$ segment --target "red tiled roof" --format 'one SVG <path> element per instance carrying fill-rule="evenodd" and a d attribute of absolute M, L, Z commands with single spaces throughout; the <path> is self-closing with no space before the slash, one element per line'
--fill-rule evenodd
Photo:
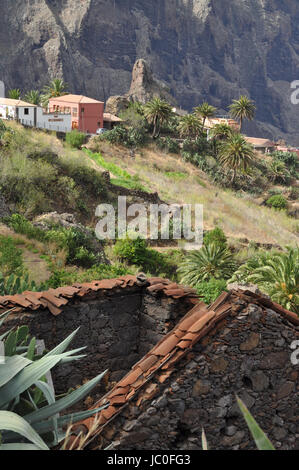
<path fill-rule="evenodd" d="M 66 102 L 78 104 L 95 104 L 104 103 L 102 102 L 82 95 L 68 94 L 63 96 L 55 97 L 51 97 L 49 101 L 53 101 L 65 103 Z"/>
<path fill-rule="evenodd" d="M 90 408 L 96 408 L 109 402 L 110 406 L 99 414 L 99 426 L 92 439 L 101 432 L 104 426 L 120 413 L 129 401 L 139 393 L 141 388 L 145 386 L 154 375 L 161 384 L 172 374 L 175 364 L 184 356 L 191 351 L 193 346 L 213 329 L 219 323 L 231 313 L 236 313 L 244 307 L 240 304 L 240 300 L 244 300 L 249 303 L 253 303 L 270 308 L 294 324 L 299 326 L 299 317 L 294 313 L 287 310 L 268 299 L 252 292 L 237 290 L 239 291 L 224 292 L 219 297 L 209 308 L 201 302 L 194 306 L 170 333 L 163 337 L 157 345 L 137 363 L 125 377 L 109 392 L 98 402 Z M 147 399 L 153 398 L 158 384 L 151 383 L 138 397 L 137 406 Z M 89 418 L 73 428 L 75 433 L 77 429 L 83 430 L 81 425 L 88 432 L 94 423 L 94 418 Z M 153 286 L 163 286 L 162 280 L 156 280 L 148 290 L 152 290 Z"/>
<path fill-rule="evenodd" d="M 120 118 L 110 113 L 104 113 L 103 116 L 104 121 L 111 122 L 122 122 L 124 121 Z"/>
<path fill-rule="evenodd" d="M 18 107 L 37 107 L 37 106 L 31 103 L 28 103 L 19 99 L 1 98 L 0 99 L 0 105 Z"/>
<path fill-rule="evenodd" d="M 72 286 L 62 287 L 43 292 L 35 292 L 25 291 L 24 293 L 10 296 L 0 296 L 0 311 L 4 309 L 15 308 L 15 312 L 21 311 L 25 309 L 31 310 L 44 309 L 48 309 L 55 316 L 63 312 L 63 307 L 69 303 L 73 299 L 77 297 L 82 298 L 93 292 L 97 292 L 102 291 L 104 295 L 109 290 L 136 286 L 141 285 L 138 276 L 127 275 L 116 279 L 103 280 L 90 282 L 81 284 L 77 283 Z M 169 297 L 176 299 L 188 297 L 192 303 L 198 302 L 198 297 L 195 291 L 187 287 L 183 287 L 168 280 L 157 278 L 149 278 L 146 282 L 148 292 L 160 293 Z"/>

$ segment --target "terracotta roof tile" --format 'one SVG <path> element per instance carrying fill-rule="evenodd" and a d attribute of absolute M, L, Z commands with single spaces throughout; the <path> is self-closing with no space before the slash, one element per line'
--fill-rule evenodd
<path fill-rule="evenodd" d="M 101 416 L 102 416 L 107 420 L 109 420 L 117 411 L 117 410 L 114 406 L 110 406 L 102 411 L 101 412 Z"/>
<path fill-rule="evenodd" d="M 200 311 L 196 311 L 191 315 L 189 317 L 185 317 L 182 322 L 180 322 L 177 328 L 180 330 L 185 332 L 189 330 L 189 329 L 194 323 L 196 321 L 206 314 L 206 311 L 204 311 L 198 310 Z"/>
<path fill-rule="evenodd" d="M 117 388 L 114 388 L 109 394 L 109 395 L 111 398 L 116 396 L 125 395 L 129 392 L 130 388 L 129 386 L 121 387 L 120 387 L 118 383 Z"/>
<path fill-rule="evenodd" d="M 142 370 L 138 367 L 130 372 L 125 378 L 121 380 L 118 384 L 119 387 L 125 387 L 125 386 L 133 384 L 140 376 L 142 374 Z"/>
<path fill-rule="evenodd" d="M 55 290 L 51 289 L 49 291 L 45 292 L 42 293 L 41 299 L 44 299 L 52 304 L 57 307 L 60 307 L 66 305 L 68 302 L 68 300 L 58 296 L 58 297 L 54 294 L 56 294 Z"/>
<path fill-rule="evenodd" d="M 165 288 L 165 284 L 159 283 L 152 285 L 148 287 L 147 286 L 147 291 L 150 292 L 155 292 L 163 290 Z"/>
<path fill-rule="evenodd" d="M 128 287 L 140 286 L 140 283 L 136 276 L 131 275 L 127 275 L 114 279 L 103 280 L 84 283 L 75 283 L 71 286 L 61 287 L 44 292 L 31 292 L 27 291 L 22 294 L 10 296 L 4 296 L 0 297 L 0 311 L 7 307 L 16 306 L 30 310 L 36 310 L 39 308 L 48 308 L 53 315 L 58 315 L 63 312 L 63 307 L 72 299 L 76 297 L 82 298 L 86 296 L 92 297 L 92 293 L 98 295 L 105 294 L 106 291 L 110 291 L 114 289 L 124 289 Z M 161 291 L 163 295 L 172 296 L 171 290 L 166 291 L 168 286 L 176 286 L 179 291 L 179 296 L 184 296 L 189 298 L 193 302 L 198 300 L 196 293 L 192 289 L 179 286 L 171 281 L 159 278 L 150 278 L 146 280 L 150 287 L 149 288 L 153 287 Z M 177 292 L 173 292 L 175 295 Z"/>
<path fill-rule="evenodd" d="M 144 358 L 136 364 L 133 368 L 133 370 L 137 367 L 139 367 L 142 371 L 146 371 L 156 363 L 158 359 L 157 358 L 156 356 L 152 355 Z"/>
<path fill-rule="evenodd" d="M 171 335 L 163 341 L 162 340 L 161 344 L 152 351 L 152 354 L 159 356 L 164 356 L 168 353 L 177 345 L 179 341 L 177 337 L 175 335 Z"/>
<path fill-rule="evenodd" d="M 201 318 L 194 323 L 190 328 L 189 331 L 192 333 L 196 333 L 200 331 L 211 319 L 215 317 L 216 313 L 214 311 L 206 313 L 202 318 Z"/>

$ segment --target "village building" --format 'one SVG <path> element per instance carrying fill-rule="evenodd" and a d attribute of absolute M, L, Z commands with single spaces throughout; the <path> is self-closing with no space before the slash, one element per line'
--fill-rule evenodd
<path fill-rule="evenodd" d="M 93 377 L 107 368 L 111 371 L 104 388 L 99 389 L 89 397 L 87 407 L 93 409 L 105 404 L 107 408 L 100 412 L 95 429 L 85 445 L 87 449 L 104 449 L 109 445 L 111 450 L 198 450 L 202 448 L 201 434 L 204 427 L 210 449 L 254 449 L 255 445 L 236 402 L 236 395 L 241 398 L 277 449 L 290 450 L 299 449 L 298 408 L 299 361 L 294 360 L 294 345 L 299 341 L 299 317 L 253 289 L 238 287 L 222 294 L 212 305 L 206 307 L 193 290 L 161 278 L 147 278 L 142 274 L 57 288 L 42 293 L 30 292 L 0 298 L 0 313 L 9 308 L 15 308 L 4 324 L 5 329 L 28 323 L 32 335 L 44 340 L 48 349 L 56 345 L 80 325 L 80 329 L 72 347 L 87 346 L 87 356 L 82 360 L 54 369 L 54 383 L 56 391 L 63 391 Z M 87 434 L 94 424 L 94 417 L 73 426 L 71 440 L 74 444 L 78 433 Z"/>
<path fill-rule="evenodd" d="M 0 98 L 0 119 L 8 120 L 6 119 L 17 120 L 22 122 L 22 120 L 26 120 L 34 125 L 35 118 L 35 114 L 36 106 L 32 104 L 26 102 L 19 99 Z"/>
<path fill-rule="evenodd" d="M 245 136 L 245 140 L 254 147 L 255 150 L 260 152 L 264 154 L 269 153 L 276 151 L 276 144 L 270 140 L 261 138 L 249 137 Z"/>
<path fill-rule="evenodd" d="M 81 95 L 68 94 L 68 95 L 50 98 L 48 107 L 50 113 L 67 113 L 71 114 L 72 128 L 89 134 L 95 134 L 98 129 L 104 127 L 104 103 Z"/>
<path fill-rule="evenodd" d="M 121 124 L 123 121 L 122 119 L 110 113 L 104 113 L 103 116 L 103 128 L 108 129 L 106 130 L 111 130 L 117 125 Z"/>
<path fill-rule="evenodd" d="M 51 113 L 39 106 L 19 100 L 4 98 L 0 98 L 0 118 L 5 120 L 9 119 L 18 121 L 23 125 L 29 127 L 34 127 L 47 130 L 61 132 L 71 132 L 71 114 L 63 113 Z"/>
<path fill-rule="evenodd" d="M 234 130 L 238 132 L 240 131 L 240 123 L 233 119 L 228 116 L 221 116 L 223 117 L 219 117 L 207 118 L 205 121 L 205 125 L 204 127 L 207 132 L 208 137 L 211 130 L 216 125 L 222 124 L 225 124 L 229 126 Z"/>

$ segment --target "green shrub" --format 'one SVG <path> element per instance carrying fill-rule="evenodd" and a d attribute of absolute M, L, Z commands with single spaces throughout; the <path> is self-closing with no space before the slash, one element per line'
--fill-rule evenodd
<path fill-rule="evenodd" d="M 67 254 L 67 260 L 68 264 L 75 264 L 86 268 L 90 267 L 101 260 L 101 256 L 100 252 L 96 253 L 94 251 L 95 246 L 94 244 L 95 238 L 93 232 L 87 233 L 75 228 L 54 227 L 50 230 L 45 232 L 45 241 L 54 242 L 60 249 L 64 249 Z"/>
<path fill-rule="evenodd" d="M 274 153 L 270 155 L 277 161 L 283 162 L 290 172 L 292 176 L 298 179 L 299 165 L 299 161 L 297 153 L 287 152 L 278 152 L 274 152 Z"/>
<path fill-rule="evenodd" d="M 90 282 L 95 280 L 110 279 L 116 278 L 130 274 L 131 276 L 135 273 L 125 265 L 120 263 L 117 263 L 112 265 L 104 264 L 99 264 L 95 265 L 90 268 L 85 270 L 82 272 L 74 271 L 70 271 L 63 269 L 56 269 L 52 274 L 50 278 L 47 282 L 47 288 L 58 288 L 58 287 L 71 285 L 77 282 L 81 283 L 86 282 Z"/>
<path fill-rule="evenodd" d="M 114 252 L 117 257 L 122 261 L 126 261 L 137 266 L 144 266 L 148 260 L 148 254 L 147 241 L 139 237 L 135 239 L 130 239 L 128 236 L 126 239 L 118 239 L 114 247 Z"/>
<path fill-rule="evenodd" d="M 125 128 L 125 127 L 119 125 L 114 127 L 111 131 L 106 132 L 101 135 L 100 139 L 105 140 L 113 144 L 120 144 L 125 146 L 129 148 L 142 146 L 146 141 L 146 132 L 143 127 L 138 128 L 132 127 Z"/>
<path fill-rule="evenodd" d="M 147 241 L 139 237 L 136 239 L 131 239 L 127 237 L 126 239 L 121 239 L 117 241 L 114 247 L 114 253 L 121 261 L 126 262 L 140 268 L 145 272 L 151 275 L 163 277 L 167 277 L 176 278 L 177 265 L 181 260 L 181 254 L 177 250 L 173 250 L 169 253 L 161 253 L 148 247 Z"/>
<path fill-rule="evenodd" d="M 223 279 L 216 279 L 212 278 L 207 282 L 202 282 L 196 285 L 196 290 L 200 298 L 208 305 L 209 305 L 217 299 L 222 292 L 226 290 L 226 285 L 227 281 Z"/>
<path fill-rule="evenodd" d="M 270 197 L 266 202 L 267 206 L 272 207 L 275 209 L 280 210 L 286 209 L 288 205 L 287 201 L 284 196 L 280 195 L 282 194 L 278 194 Z"/>
<path fill-rule="evenodd" d="M 74 180 L 76 184 L 84 188 L 87 193 L 91 192 L 94 196 L 105 196 L 107 191 L 106 186 L 101 174 L 93 169 L 83 165 L 81 166 L 69 166 L 69 176 Z"/>
<path fill-rule="evenodd" d="M 102 256 L 101 254 L 100 245 L 95 244 L 95 237 L 93 232 L 83 231 L 76 228 L 67 228 L 58 226 L 54 226 L 48 230 L 43 230 L 35 226 L 23 216 L 18 214 L 14 214 L 9 218 L 5 219 L 9 226 L 14 229 L 15 232 L 25 235 L 29 238 L 43 242 L 52 242 L 56 244 L 58 248 L 65 250 L 67 254 L 67 260 L 68 264 L 75 264 L 84 268 L 88 268 L 101 261 Z"/>
<path fill-rule="evenodd" d="M 169 153 L 173 153 L 176 154 L 180 153 L 180 148 L 178 142 L 174 139 L 170 138 L 172 137 L 166 136 L 168 137 L 161 137 L 156 140 L 156 144 L 160 150 L 163 150 Z"/>
<path fill-rule="evenodd" d="M 67 133 L 66 136 L 66 143 L 70 145 L 71 147 L 76 148 L 78 149 L 82 147 L 86 140 L 86 135 L 83 133 L 78 132 L 77 130 L 73 130 L 73 131 Z"/>
<path fill-rule="evenodd" d="M 16 246 L 16 242 L 10 237 L 0 236 L 0 270 L 4 276 L 8 276 L 14 273 L 19 275 L 23 269 L 23 265 L 22 250 Z"/>
<path fill-rule="evenodd" d="M 213 153 L 213 148 L 211 142 L 207 141 L 206 137 L 204 136 L 200 136 L 202 137 L 198 137 L 195 139 L 185 139 L 183 143 L 183 152 L 186 152 L 192 155 L 197 154 L 203 154 L 205 155 L 209 153 Z"/>
<path fill-rule="evenodd" d="M 213 243 L 214 243 L 218 246 L 225 247 L 227 246 L 227 238 L 224 233 L 222 229 L 218 227 L 215 227 L 214 229 L 208 232 L 204 235 L 204 244 L 207 245 Z"/>
<path fill-rule="evenodd" d="M 6 223 L 17 233 L 27 236 L 28 238 L 40 241 L 45 241 L 46 237 L 45 232 L 39 228 L 35 226 L 23 216 L 19 214 L 13 214 L 12 216 L 5 219 Z"/>
<path fill-rule="evenodd" d="M 27 158 L 30 159 L 37 161 L 37 160 L 41 160 L 48 163 L 49 164 L 53 165 L 58 164 L 59 160 L 58 154 L 54 152 L 50 149 L 45 149 L 41 150 L 35 150 L 27 155 Z"/>

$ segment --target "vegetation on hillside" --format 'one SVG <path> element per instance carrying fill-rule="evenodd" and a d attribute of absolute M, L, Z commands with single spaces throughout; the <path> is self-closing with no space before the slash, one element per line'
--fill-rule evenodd
<path fill-rule="evenodd" d="M 283 239 L 282 253 L 286 253 L 284 246 L 288 238 L 295 245 L 298 227 L 286 214 L 290 200 L 296 200 L 296 181 L 298 177 L 298 159 L 294 155 L 277 152 L 263 159 L 257 156 L 241 134 L 226 124 L 217 124 L 206 138 L 205 121 L 215 116 L 217 110 L 207 103 L 199 105 L 192 114 L 181 117 L 175 115 L 170 105 L 157 97 L 144 106 L 134 102 L 124 114 L 128 122 L 92 140 L 84 152 L 80 151 L 86 137 L 77 132 L 70 133 L 65 143 L 60 142 L 50 135 L 32 130 L 26 130 L 15 124 L 0 123 L 0 191 L 15 214 L 4 221 L 14 232 L 25 237 L 25 247 L 32 242 L 40 257 L 47 263 L 50 274 L 46 284 L 32 288 L 51 287 L 137 272 L 141 270 L 150 275 L 164 276 L 193 286 L 207 303 L 212 302 L 226 286 L 228 281 L 244 269 L 249 276 L 241 282 L 254 279 L 263 291 L 274 295 L 273 286 L 286 284 L 284 279 L 265 281 L 252 264 L 252 257 L 264 259 L 264 250 L 257 250 L 253 255 L 248 251 L 240 258 L 222 230 L 218 227 L 206 234 L 203 249 L 191 253 L 169 247 L 167 251 L 161 252 L 142 239 L 128 239 L 102 244 L 99 251 L 94 249 L 95 236 L 92 229 L 84 233 L 71 228 L 52 226 L 42 230 L 30 221 L 37 215 L 54 210 L 74 213 L 82 222 L 94 224 L 94 209 L 99 202 L 115 202 L 113 186 L 149 191 L 155 189 L 167 202 L 177 202 L 178 195 L 184 203 L 202 202 L 213 211 L 212 226 L 220 224 L 226 230 L 243 217 L 244 230 L 247 231 L 254 210 L 254 232 L 269 230 L 271 224 L 280 226 L 280 231 L 273 240 Z M 16 292 L 28 282 L 32 282 L 22 262 L 8 273 L 2 254 L 2 290 Z M 279 296 L 280 303 L 297 311 L 298 295 L 294 265 L 289 261 L 288 268 L 292 281 Z M 254 118 L 254 105 L 245 96 L 232 103 L 231 112 L 238 120 Z M 164 158 L 164 168 L 142 157 L 143 150 L 154 146 L 159 157 Z M 65 93 L 66 84 L 55 80 L 47 90 L 53 97 Z M 112 152 L 119 148 L 122 153 L 129 148 L 128 163 L 122 157 L 116 160 L 101 152 L 105 148 Z M 257 206 L 246 194 L 265 195 L 264 206 Z M 2 253 L 13 253 L 8 244 L 15 242 L 7 237 L 2 243 Z M 102 175 L 103 169 L 110 172 L 110 183 Z M 15 256 L 20 258 L 20 248 L 16 247 Z M 227 204 L 231 204 L 229 211 L 225 214 Z M 31 92 L 31 99 L 39 98 Z M 227 187 L 239 193 L 228 192 Z M 13 274 L 17 279 L 9 278 Z M 136 157 L 137 148 L 140 156 Z"/>

